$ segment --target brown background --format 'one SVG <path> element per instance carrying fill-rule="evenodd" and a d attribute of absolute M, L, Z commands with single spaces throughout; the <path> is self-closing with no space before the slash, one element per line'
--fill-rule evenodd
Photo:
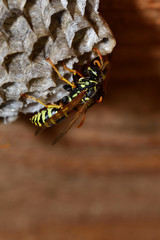
<path fill-rule="evenodd" d="M 48 130 L 43 134 L 37 137 L 33 136 L 35 129 L 29 122 L 27 116 L 23 116 L 16 122 L 9 125 L 0 125 L 0 131 L 1 135 L 0 144 L 10 143 L 9 148 L 0 148 L 0 239 L 47 240 L 68 240 L 72 239 L 81 240 L 126 240 L 130 239 L 151 240 L 160 239 L 160 109 L 160 22 L 160 0 L 101 0 L 100 11 L 111 27 L 117 41 L 117 46 L 112 57 L 112 66 L 110 79 L 105 100 L 102 104 L 98 104 L 89 111 L 84 126 L 80 129 L 73 128 L 62 141 L 54 147 L 49 146 L 56 131 L 54 128 Z"/>

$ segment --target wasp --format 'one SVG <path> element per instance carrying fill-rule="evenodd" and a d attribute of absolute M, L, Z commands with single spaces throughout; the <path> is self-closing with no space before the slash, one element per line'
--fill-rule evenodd
<path fill-rule="evenodd" d="M 54 104 L 47 104 L 47 105 L 40 100 L 34 97 L 30 96 L 26 94 L 23 94 L 20 96 L 30 98 L 40 103 L 44 106 L 44 109 L 39 112 L 31 117 L 31 122 L 35 125 L 41 128 L 36 132 L 38 133 L 48 127 L 55 125 L 59 122 L 68 117 L 74 110 L 75 114 L 74 117 L 58 136 L 52 143 L 53 146 L 58 140 L 64 136 L 73 125 L 82 113 L 83 115 L 82 119 L 80 123 L 77 127 L 81 127 L 85 119 L 85 115 L 87 110 L 93 105 L 98 102 L 102 102 L 103 97 L 106 85 L 105 79 L 106 77 L 106 69 L 109 64 L 109 61 L 103 62 L 103 58 L 98 49 L 94 48 L 93 51 L 97 53 L 97 57 L 91 61 L 90 65 L 87 68 L 84 75 L 75 70 L 68 68 L 64 63 L 63 65 L 65 69 L 73 74 L 73 80 L 74 81 L 70 82 L 60 74 L 58 70 L 53 63 L 49 58 L 46 59 L 58 75 L 62 81 L 66 83 L 63 87 L 68 93 L 68 95 L 64 97 Z"/>

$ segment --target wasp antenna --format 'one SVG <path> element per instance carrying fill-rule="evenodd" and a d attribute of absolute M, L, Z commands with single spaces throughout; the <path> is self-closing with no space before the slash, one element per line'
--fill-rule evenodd
<path fill-rule="evenodd" d="M 100 49 L 94 48 L 93 49 L 93 50 L 95 53 L 96 51 L 100 59 L 101 67 L 102 69 L 103 67 L 103 63 L 104 65 L 102 55 L 101 54 L 99 50 Z"/>

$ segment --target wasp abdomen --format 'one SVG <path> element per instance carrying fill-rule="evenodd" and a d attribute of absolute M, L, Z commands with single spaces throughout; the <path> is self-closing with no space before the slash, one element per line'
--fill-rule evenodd
<path fill-rule="evenodd" d="M 40 112 L 36 114 L 30 119 L 33 124 L 40 127 L 43 126 L 45 122 L 55 114 L 57 113 L 59 109 L 55 108 L 46 108 Z M 53 121 L 53 125 L 57 124 L 56 123 L 56 122 L 54 123 Z"/>

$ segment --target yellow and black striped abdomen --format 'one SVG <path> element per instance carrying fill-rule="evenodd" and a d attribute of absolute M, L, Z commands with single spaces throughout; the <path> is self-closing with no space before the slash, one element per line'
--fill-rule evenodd
<path fill-rule="evenodd" d="M 44 125 L 45 122 L 55 114 L 57 113 L 59 109 L 55 108 L 45 108 L 45 109 L 38 113 L 31 117 L 33 118 L 30 118 L 31 122 L 35 125 L 40 127 Z"/>

